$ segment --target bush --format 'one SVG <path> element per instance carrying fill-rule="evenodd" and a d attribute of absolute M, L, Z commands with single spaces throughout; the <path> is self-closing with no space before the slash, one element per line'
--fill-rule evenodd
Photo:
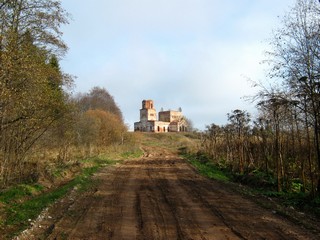
<path fill-rule="evenodd" d="M 251 172 L 243 174 L 238 174 L 234 173 L 233 176 L 233 180 L 236 182 L 242 183 L 243 184 L 248 185 L 255 188 L 262 188 L 266 190 L 275 190 L 277 185 L 276 184 L 276 179 L 271 175 L 261 171 L 257 170 Z"/>

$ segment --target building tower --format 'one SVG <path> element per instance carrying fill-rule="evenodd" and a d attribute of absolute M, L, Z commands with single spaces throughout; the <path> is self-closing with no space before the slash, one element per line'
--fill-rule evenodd
<path fill-rule="evenodd" d="M 148 121 L 155 121 L 157 120 L 157 116 L 156 109 L 154 109 L 154 105 L 152 100 L 143 100 L 142 103 L 142 109 L 140 109 L 140 122 L 144 122 L 144 123 Z"/>

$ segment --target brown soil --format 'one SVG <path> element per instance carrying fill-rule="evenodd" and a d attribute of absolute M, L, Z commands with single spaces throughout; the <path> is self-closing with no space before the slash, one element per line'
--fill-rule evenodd
<path fill-rule="evenodd" d="M 145 147 L 145 156 L 137 160 L 130 160 L 115 166 L 102 169 L 95 177 L 98 181 L 96 188 L 84 193 L 79 194 L 76 190 L 47 210 L 34 222 L 32 227 L 21 234 L 17 239 L 144 239 L 148 240 L 159 239 L 250 239 L 320 239 L 318 236 L 278 215 L 273 211 L 264 209 L 252 201 L 240 195 L 224 184 L 207 179 L 201 176 L 184 160 L 164 149 L 153 147 Z"/>

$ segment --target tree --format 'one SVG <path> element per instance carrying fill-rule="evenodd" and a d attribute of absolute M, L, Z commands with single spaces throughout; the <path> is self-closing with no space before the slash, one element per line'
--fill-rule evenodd
<path fill-rule="evenodd" d="M 270 159 L 272 151 L 272 148 L 269 143 L 270 141 L 270 136 L 272 133 L 270 123 L 271 122 L 268 116 L 262 113 L 263 111 L 260 110 L 260 115 L 254 122 L 254 126 L 253 131 L 255 136 L 257 136 L 257 141 L 256 141 L 258 144 L 256 154 L 258 161 L 259 157 L 263 163 L 259 168 L 263 169 L 266 174 L 269 175 L 270 163 Z"/>
<path fill-rule="evenodd" d="M 228 114 L 228 119 L 233 127 L 234 127 L 235 133 L 237 137 L 237 142 L 238 156 L 239 162 L 238 167 L 240 174 L 244 174 L 245 151 L 246 144 L 246 134 L 248 130 L 248 126 L 250 121 L 250 115 L 248 112 L 237 109 L 232 111 L 232 112 Z"/>
<path fill-rule="evenodd" d="M 0 26 L 1 44 L 1 49 L 4 50 L 11 44 L 19 44 L 20 36 L 29 31 L 33 37 L 37 46 L 51 53 L 55 52 L 56 53 L 63 54 L 67 49 L 67 47 L 61 39 L 62 33 L 59 28 L 60 28 L 61 24 L 68 24 L 68 15 L 65 10 L 61 6 L 61 2 L 58 0 L 10 0 L 8 1 L 2 1 L 0 8 L 0 13 L 1 19 Z"/>
<path fill-rule="evenodd" d="M 296 4 L 283 19 L 282 26 L 274 32 L 272 45 L 274 50 L 269 53 L 270 59 L 269 63 L 271 64 L 272 68 L 270 73 L 270 77 L 278 78 L 283 82 L 294 101 L 298 102 L 297 106 L 302 109 L 301 113 L 305 115 L 305 124 L 313 129 L 313 133 L 315 156 L 317 167 L 318 184 L 317 189 L 320 194 L 320 102 L 320 20 L 320 5 L 318 1 L 314 0 L 297 0 Z"/>
<path fill-rule="evenodd" d="M 219 126 L 213 123 L 211 125 L 207 126 L 206 127 L 204 142 L 203 144 L 207 153 L 209 153 L 209 156 L 213 158 L 213 160 L 218 160 L 219 156 L 221 156 L 221 154 L 219 150 L 219 144 L 221 140 L 222 136 L 222 128 Z"/>
<path fill-rule="evenodd" d="M 283 152 L 281 146 L 282 146 L 281 141 L 281 121 L 284 117 L 283 113 L 287 111 L 286 107 L 289 101 L 280 93 L 272 93 L 268 95 L 265 95 L 266 100 L 263 100 L 258 103 L 259 107 L 267 112 L 269 116 L 271 127 L 273 130 L 273 158 L 276 166 L 277 178 L 277 188 L 279 192 L 282 191 L 283 180 L 284 174 Z"/>
<path fill-rule="evenodd" d="M 0 6 L 0 63 L 0 153 L 1 163 L 0 177 L 4 185 L 11 181 L 19 181 L 24 160 L 27 153 L 34 144 L 55 121 L 62 117 L 67 108 L 65 101 L 65 95 L 61 87 L 70 79 L 59 70 L 57 58 L 53 64 L 53 53 L 59 55 L 64 53 L 67 48 L 61 39 L 62 34 L 59 30 L 60 25 L 67 23 L 67 15 L 61 7 L 60 1 L 48 0 L 15 0 L 2 2 Z"/>
<path fill-rule="evenodd" d="M 126 128 L 119 120 L 118 116 L 110 112 L 108 112 L 101 110 L 97 109 L 95 110 L 88 110 L 84 115 L 85 121 L 89 123 L 93 123 L 92 126 L 87 126 L 88 130 L 86 134 L 83 137 L 86 138 L 88 137 L 86 135 L 92 136 L 87 140 L 90 140 L 99 146 L 105 147 L 115 143 L 120 143 L 122 139 L 122 133 L 126 132 Z"/>
<path fill-rule="evenodd" d="M 105 88 L 97 87 L 93 87 L 88 94 L 79 94 L 77 97 L 78 104 L 82 112 L 85 112 L 89 110 L 99 109 L 108 112 L 115 114 L 122 121 L 123 121 L 123 117 L 120 109 L 117 105 L 113 97 Z"/>

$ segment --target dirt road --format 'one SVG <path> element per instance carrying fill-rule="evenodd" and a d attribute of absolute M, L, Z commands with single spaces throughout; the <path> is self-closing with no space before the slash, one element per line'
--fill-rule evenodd
<path fill-rule="evenodd" d="M 163 149 L 147 147 L 145 151 L 145 156 L 138 160 L 127 161 L 123 164 L 103 169 L 95 177 L 100 181 L 96 189 L 78 196 L 74 193 L 59 202 L 41 216 L 31 230 L 25 232 L 18 239 L 144 239 L 148 240 L 159 239 L 208 239 L 212 240 L 235 239 L 317 239 L 311 233 L 282 218 L 270 210 L 266 210 L 217 182 L 209 180 L 199 175 L 186 161 Z"/>

